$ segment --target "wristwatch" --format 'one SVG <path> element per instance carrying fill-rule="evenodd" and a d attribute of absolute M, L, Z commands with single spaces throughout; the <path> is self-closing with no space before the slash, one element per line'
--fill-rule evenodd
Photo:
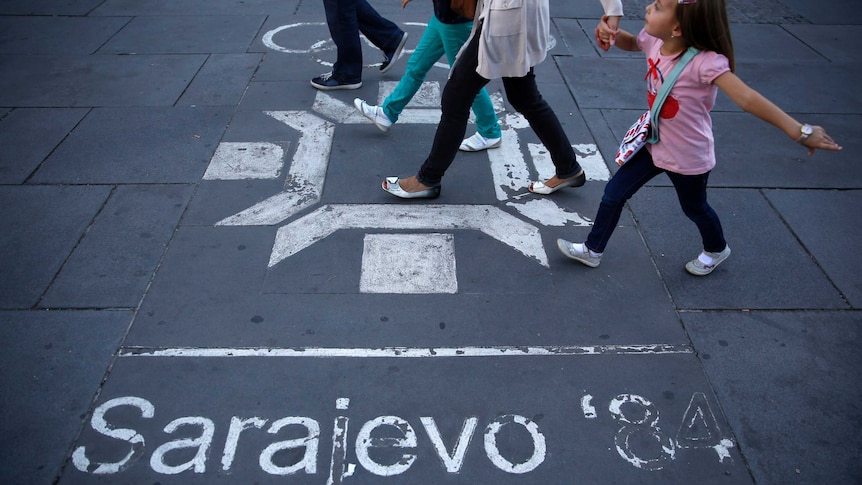
<path fill-rule="evenodd" d="M 808 124 L 803 124 L 800 129 L 801 136 L 796 140 L 798 144 L 803 144 L 813 132 L 812 126 Z"/>

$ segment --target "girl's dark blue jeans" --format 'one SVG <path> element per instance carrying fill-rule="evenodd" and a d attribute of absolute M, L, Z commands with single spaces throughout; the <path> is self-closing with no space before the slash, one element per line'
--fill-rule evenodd
<path fill-rule="evenodd" d="M 719 218 L 707 201 L 706 188 L 710 172 L 697 175 L 684 175 L 672 172 L 656 167 L 648 150 L 642 149 L 620 168 L 607 184 L 590 233 L 586 241 L 586 246 L 594 252 L 602 253 L 618 223 L 625 204 L 642 186 L 659 174 L 666 173 L 673 184 L 684 214 L 695 223 L 702 237 L 703 249 L 710 252 L 720 252 L 725 249 L 726 243 Z"/>

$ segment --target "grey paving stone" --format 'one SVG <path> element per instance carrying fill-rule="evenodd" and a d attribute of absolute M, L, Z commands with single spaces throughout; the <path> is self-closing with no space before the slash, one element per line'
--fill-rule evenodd
<path fill-rule="evenodd" d="M 480 342 L 489 345 L 548 345 L 554 342 L 626 343 L 637 342 L 680 342 L 685 340 L 663 285 L 656 277 L 633 280 L 621 274 L 654 274 L 653 265 L 634 230 L 623 228 L 614 244 L 622 256 L 597 270 L 576 266 L 551 249 L 556 237 L 571 236 L 572 232 L 554 231 L 545 239 L 553 274 L 539 273 L 541 265 L 486 237 L 457 230 L 455 245 L 458 254 L 467 255 L 472 247 L 481 248 L 484 256 L 469 256 L 459 263 L 459 276 L 469 290 L 455 295 L 389 295 L 357 294 L 359 281 L 358 266 L 362 249 L 361 231 L 340 231 L 269 269 L 267 265 L 277 229 L 272 227 L 187 227 L 179 230 L 154 281 L 128 342 L 132 345 L 207 346 L 256 345 L 301 345 L 313 337 L 297 340 L 301 332 L 313 330 L 320 345 L 344 345 L 344 338 L 353 345 L 408 345 L 435 346 L 457 341 Z M 551 307 L 561 309 L 552 317 L 536 318 Z M 441 321 L 446 324 L 446 333 L 437 328 Z M 632 303 L 618 306 L 622 298 Z"/>
<path fill-rule="evenodd" d="M 493 476 L 496 483 L 554 483 L 575 473 L 585 483 L 681 483 L 696 475 L 699 483 L 753 483 L 738 449 L 732 445 L 721 458 L 714 447 L 734 440 L 693 354 L 660 356 L 578 356 L 402 359 L 282 358 L 190 358 L 120 357 L 97 405 L 106 405 L 111 426 L 132 429 L 144 437 L 139 456 L 111 478 L 139 483 L 165 480 L 158 458 L 150 460 L 157 447 L 177 437 L 162 431 L 170 421 L 196 415 L 213 430 L 211 453 L 202 458 L 198 472 L 184 471 L 179 476 L 187 483 L 211 483 L 215 481 L 267 482 L 286 478 L 311 483 L 324 483 L 331 472 L 333 436 L 344 439 L 347 462 L 355 472 L 344 483 L 373 484 L 383 479 L 367 470 L 375 464 L 393 473 L 384 480 L 394 483 L 483 483 Z M 270 475 L 259 464 L 262 450 L 278 440 L 308 436 L 308 425 L 318 428 L 308 460 L 316 473 L 299 470 L 287 477 Z M 415 433 L 416 443 L 401 449 L 373 449 L 369 460 L 358 457 L 356 444 L 363 429 L 369 430 L 379 416 L 396 416 L 401 430 L 383 424 L 374 436 L 405 437 Z M 92 462 L 117 460 L 109 447 L 118 441 L 97 433 L 88 422 L 78 443 Z M 460 468 L 447 471 L 428 434 L 438 434 L 448 453 L 452 453 L 460 435 L 469 435 Z M 248 425 L 236 447 L 226 454 L 223 448 L 231 421 L 253 416 L 260 418 L 259 425 Z M 283 450 L 272 458 L 281 468 L 300 462 L 306 444 L 299 449 Z M 305 417 L 304 426 L 295 424 L 274 435 L 267 432 L 275 421 L 288 416 Z M 69 465 L 62 481 L 80 484 L 90 478 Z M 142 419 L 140 407 L 120 404 L 124 398 L 152 408 L 153 416 Z M 333 434 L 333 423 L 339 416 L 347 426 L 346 434 Z M 638 459 L 657 470 L 649 471 L 631 465 Z M 404 469 L 389 467 L 406 455 Z M 659 449 L 660 442 L 673 451 L 674 459 Z M 223 391 L 217 400 L 211 397 L 214 385 Z M 181 427 L 200 434 L 199 424 Z M 643 358 L 651 359 L 649 368 L 643 367 Z"/>
<path fill-rule="evenodd" d="M 109 0 L 100 2 L 90 15 L 109 16 L 122 15 L 141 16 L 156 15 L 160 16 L 183 15 L 241 15 L 268 14 L 281 11 L 292 12 L 296 10 L 300 0 L 230 0 L 223 1 L 191 0 L 180 2 L 166 0 L 158 0 L 142 3 L 135 0 Z"/>
<path fill-rule="evenodd" d="M 853 49 L 852 44 L 862 33 L 862 25 L 787 25 L 785 29 L 830 60 L 844 62 L 859 62 L 862 58 L 857 49 Z"/>
<path fill-rule="evenodd" d="M 313 77 L 331 71 L 336 58 L 335 46 L 330 39 L 329 31 L 319 12 L 315 12 L 313 16 L 282 17 L 282 16 L 269 18 L 261 30 L 259 38 L 250 46 L 250 51 L 261 51 L 267 53 L 255 78 L 256 81 L 294 81 L 303 80 L 307 82 Z M 431 14 L 429 9 L 427 14 L 419 14 L 422 21 L 406 23 L 396 22 L 396 18 L 392 18 L 409 36 L 403 55 L 392 70 L 384 74 L 379 74 L 379 66 L 383 58 L 382 52 L 365 39 L 362 43 L 363 69 L 363 82 L 398 81 L 403 74 L 406 61 L 415 48 L 424 30 L 427 19 Z M 271 42 L 275 49 L 267 47 L 263 42 L 263 36 L 272 31 Z"/>
<path fill-rule="evenodd" d="M 731 24 L 731 31 L 734 48 L 734 57 L 737 63 L 742 62 L 773 63 L 789 63 L 822 62 L 830 60 L 824 58 L 822 52 L 793 34 L 796 25 L 753 24 Z M 793 78 L 787 78 L 784 82 L 793 82 Z"/>
<path fill-rule="evenodd" d="M 858 217 L 858 209 L 862 204 L 862 194 L 859 190 L 845 191 L 801 190 L 769 190 L 764 193 L 770 203 L 779 211 L 794 233 L 805 246 L 854 309 L 862 307 L 862 280 L 859 276 L 862 269 L 857 258 L 852 257 L 858 247 L 858 242 L 862 236 L 862 230 L 855 222 Z"/>
<path fill-rule="evenodd" d="M 260 114 L 264 111 L 295 110 L 295 109 L 308 110 L 313 104 L 318 91 L 310 86 L 309 82 L 313 74 L 309 78 L 295 81 L 269 81 L 261 82 L 253 81 L 249 83 L 247 89 L 238 105 L 238 111 L 256 111 Z M 365 83 L 362 88 L 351 92 L 353 96 L 362 98 L 372 90 L 373 83 Z M 238 113 L 234 119 L 243 119 L 248 116 L 256 116 L 248 113 Z M 229 130 L 228 135 L 234 132 L 233 128 Z"/>
<path fill-rule="evenodd" d="M 757 188 L 770 187 L 803 188 L 862 188 L 862 171 L 851 162 L 860 147 L 860 140 L 855 134 L 862 119 L 857 115 L 819 115 L 791 113 L 798 121 L 824 126 L 830 135 L 845 148 L 841 152 L 818 151 L 810 157 L 807 150 L 795 143 L 780 130 L 746 113 L 712 113 L 718 164 L 709 183 L 714 186 L 747 187 Z"/>
<path fill-rule="evenodd" d="M 142 186 L 121 186 L 116 189 L 80 243 L 69 257 L 40 304 L 41 308 L 135 308 L 139 304 L 193 190 L 191 185 L 146 185 Z"/>
<path fill-rule="evenodd" d="M 85 17 L 68 17 L 29 16 L 25 17 L 0 17 L 0 55 L 42 54 L 49 55 L 84 55 L 94 53 L 132 19 L 121 17 L 101 18 Z"/>
<path fill-rule="evenodd" d="M 97 394 L 107 369 L 111 364 L 132 316 L 130 312 L 116 311 L 55 312 L 33 311 L 0 311 L 0 338 L 4 343 L 4 350 L 0 359 L 0 385 L 4 391 L 0 396 L 3 412 L 0 418 L 0 430 L 5 438 L 0 457 L 0 480 L 4 483 L 54 483 L 60 472 L 90 410 L 91 403 Z"/>
<path fill-rule="evenodd" d="M 785 0 L 763 0 L 756 2 L 748 2 L 744 0 L 728 0 L 726 4 L 729 22 L 734 23 L 775 24 L 802 23 L 809 22 L 798 9 L 790 8 Z M 650 0 L 623 0 L 625 16 L 643 18 L 645 14 L 645 7 L 653 2 Z"/>
<path fill-rule="evenodd" d="M 0 5 L 0 14 L 7 15 L 85 15 L 100 4 L 103 0 L 70 0 L 63 2 L 58 2 L 51 0 L 4 0 Z"/>
<path fill-rule="evenodd" d="M 101 108 L 93 110 L 42 165 L 31 180 L 36 183 L 194 183 L 200 180 L 229 121 L 230 112 L 216 107 L 188 107 L 166 108 L 153 107 L 133 109 Z"/>
<path fill-rule="evenodd" d="M 862 106 L 862 94 L 857 90 L 851 88 L 860 74 L 859 63 L 803 63 L 767 64 L 740 62 L 737 66 L 736 74 L 750 86 L 787 112 L 819 114 L 857 114 Z M 714 111 L 739 110 L 723 93 L 715 106 Z"/>
<path fill-rule="evenodd" d="M 747 313 L 684 313 L 684 322 L 729 422 L 739 441 L 739 446 L 757 483 L 855 483 L 862 480 L 859 458 L 862 445 L 856 426 L 860 419 L 859 402 L 862 392 L 857 375 L 861 362 L 858 350 L 861 340 L 858 313 L 836 312 L 753 312 Z"/>
<path fill-rule="evenodd" d="M 23 183 L 39 166 L 42 162 L 64 139 L 67 135 L 87 113 L 86 109 L 74 109 L 16 109 L 0 120 L 0 183 L 11 184 Z"/>
<path fill-rule="evenodd" d="M 237 106 L 243 97 L 254 74 L 261 60 L 262 56 L 258 54 L 213 54 L 208 59 L 191 84 L 176 104 L 180 106 Z"/>
<path fill-rule="evenodd" d="M 682 214 L 673 188 L 646 188 L 640 190 L 630 203 L 643 235 L 677 307 L 683 309 L 847 309 L 848 305 L 807 251 L 787 227 L 782 218 L 759 191 L 709 188 L 709 201 L 721 219 L 726 239 L 733 252 L 730 258 L 707 277 L 690 276 L 684 269 L 685 263 L 699 254 L 702 249 L 700 236 L 695 226 Z"/>
<path fill-rule="evenodd" d="M 829 3 L 829 8 L 824 8 L 823 5 L 804 0 L 782 0 L 782 3 L 797 12 L 805 18 L 805 23 L 841 25 L 857 25 L 862 24 L 862 9 L 859 8 L 859 4 L 854 0 L 837 0 Z"/>
<path fill-rule="evenodd" d="M 616 58 L 600 59 L 561 57 L 555 59 L 571 91 L 578 106 L 582 109 L 646 109 L 643 79 L 644 67 L 644 58 Z"/>
<path fill-rule="evenodd" d="M 99 49 L 99 54 L 193 54 L 197 53 L 216 54 L 244 54 L 250 43 L 254 39 L 264 20 L 264 16 L 243 16 L 234 14 L 229 16 L 212 16 L 199 14 L 194 16 L 157 16 L 135 17 L 126 26 Z"/>
<path fill-rule="evenodd" d="M 0 261 L 0 309 L 27 309 L 35 306 L 109 195 L 111 187 L 93 187 L 45 186 L 28 187 L 20 186 L 3 186 L 0 190 L 0 235 L 0 254 L 5 255 Z"/>
<path fill-rule="evenodd" d="M 0 72 L 5 73 L 0 79 L 0 105 L 11 107 L 81 107 L 104 106 L 170 106 L 174 104 L 206 60 L 205 55 L 166 56 L 36 56 L 1 55 L 0 60 Z"/>

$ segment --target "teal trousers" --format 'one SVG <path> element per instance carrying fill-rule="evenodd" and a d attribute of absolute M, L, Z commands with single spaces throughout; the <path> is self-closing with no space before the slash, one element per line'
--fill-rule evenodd
<path fill-rule="evenodd" d="M 469 36 L 472 28 L 472 23 L 446 24 L 432 16 L 415 50 L 408 60 L 405 72 L 395 89 L 385 100 L 382 106 L 384 112 L 393 122 L 397 121 L 400 114 L 421 86 L 428 72 L 441 57 L 445 54 L 450 67 L 454 64 L 457 53 Z M 491 99 L 483 87 L 472 103 L 472 109 L 476 117 L 477 132 L 486 138 L 501 138 L 501 129 Z"/>

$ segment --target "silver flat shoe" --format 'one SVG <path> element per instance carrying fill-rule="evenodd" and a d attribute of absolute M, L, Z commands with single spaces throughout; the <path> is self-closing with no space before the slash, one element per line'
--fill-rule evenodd
<path fill-rule="evenodd" d="M 414 192 L 408 192 L 403 190 L 400 186 L 398 177 L 387 177 L 382 184 L 382 189 L 387 192 L 397 197 L 407 199 L 421 198 L 428 199 L 433 199 L 439 197 L 441 190 L 440 186 L 430 188 L 425 190 Z"/>
<path fill-rule="evenodd" d="M 567 187 L 579 187 L 584 185 L 586 181 L 586 177 L 584 172 L 582 169 L 579 174 L 564 180 L 554 187 L 547 186 L 544 182 L 540 181 L 534 182 L 530 184 L 529 189 L 530 192 L 538 194 L 547 195 Z"/>

